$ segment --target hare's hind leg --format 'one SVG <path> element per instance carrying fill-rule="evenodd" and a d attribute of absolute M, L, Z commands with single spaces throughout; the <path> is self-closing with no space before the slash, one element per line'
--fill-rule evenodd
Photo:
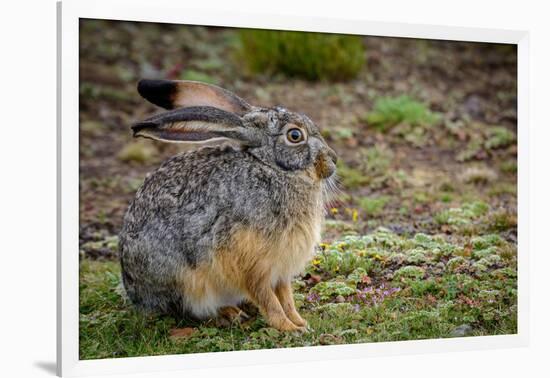
<path fill-rule="evenodd" d="M 240 308 L 235 306 L 227 306 L 225 307 L 221 307 L 218 311 L 218 315 L 216 319 L 216 324 L 219 326 L 229 326 L 236 323 L 239 324 L 244 322 L 250 319 L 250 316 Z"/>
<path fill-rule="evenodd" d="M 275 288 L 275 293 L 285 313 L 290 320 L 296 325 L 300 327 L 306 327 L 307 323 L 300 315 L 296 310 L 293 295 L 291 286 L 290 282 L 279 282 Z"/>

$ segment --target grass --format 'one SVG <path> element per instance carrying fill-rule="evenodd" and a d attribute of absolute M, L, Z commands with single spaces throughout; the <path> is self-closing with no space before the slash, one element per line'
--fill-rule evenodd
<path fill-rule="evenodd" d="M 118 155 L 119 159 L 124 162 L 133 162 L 141 164 L 145 163 L 151 160 L 155 155 L 155 151 L 154 147 L 150 144 L 145 143 L 142 141 L 137 141 L 135 142 L 131 142 L 125 145 L 121 150 Z"/>
<path fill-rule="evenodd" d="M 368 124 L 377 128 L 383 132 L 399 124 L 405 124 L 409 126 L 419 126 L 423 127 L 430 126 L 439 120 L 439 115 L 430 111 L 426 105 L 405 95 L 395 97 L 383 97 L 376 100 L 373 110 L 365 115 L 364 119 Z"/>
<path fill-rule="evenodd" d="M 119 293 L 119 266 L 117 262 L 82 259 L 80 266 L 80 358 L 84 359 L 291 347 L 347 343 L 357 343 L 451 337 L 462 334 L 465 327 L 470 335 L 512 334 L 517 330 L 516 313 L 517 303 L 515 246 L 495 234 L 466 237 L 452 243 L 441 235 L 416 234 L 410 237 L 399 236 L 382 227 L 374 232 L 366 235 L 349 235 L 322 245 L 303 275 L 294 281 L 295 299 L 300 312 L 309 321 L 312 331 L 303 335 L 285 334 L 268 327 L 261 316 L 256 316 L 246 324 L 220 328 L 209 322 L 176 322 L 174 318 L 136 313 Z M 170 336 L 172 328 L 186 328 L 180 337 Z M 465 206 L 476 215 L 482 212 L 479 205 Z"/>
<path fill-rule="evenodd" d="M 309 80 L 348 80 L 357 76 L 365 62 L 365 51 L 361 37 L 356 36 L 316 33 L 243 29 L 239 33 L 241 43 L 238 55 L 253 73 L 264 74 L 272 74 L 281 73 L 288 76 L 303 78 Z"/>
<path fill-rule="evenodd" d="M 190 69 L 183 71 L 181 78 L 183 80 L 187 80 L 198 81 L 207 83 L 212 84 L 218 84 L 217 80 L 213 77 L 210 75 L 203 72 L 198 71 Z"/>
<path fill-rule="evenodd" d="M 359 199 L 359 205 L 364 212 L 368 216 L 377 216 L 381 215 L 387 203 L 389 202 L 390 198 L 386 196 L 382 196 L 378 197 L 363 197 Z"/>
<path fill-rule="evenodd" d="M 462 162 L 474 159 L 482 154 L 508 147 L 515 144 L 517 139 L 516 134 L 505 127 L 499 126 L 477 125 L 477 127 L 482 129 L 482 131 L 471 136 L 471 139 L 467 146 L 456 155 L 456 160 Z M 505 173 L 514 173 L 517 168 L 517 164 L 515 164 L 515 160 L 510 160 L 503 166 Z"/>
<path fill-rule="evenodd" d="M 387 147 L 380 145 L 373 145 L 375 146 L 364 149 L 360 155 L 359 162 L 353 167 L 347 165 L 340 159 L 337 164 L 337 171 L 343 185 L 349 189 L 354 189 L 368 185 L 372 188 L 377 188 L 383 185 L 389 177 L 388 173 L 393 159 L 393 153 Z"/>
<path fill-rule="evenodd" d="M 80 236 L 80 355 L 83 359 L 368 342 L 516 333 L 517 156 L 515 58 L 507 63 L 504 55 L 475 43 L 465 49 L 423 41 L 424 49 L 408 49 L 404 40 L 350 37 L 307 33 L 281 33 L 277 38 L 273 32 L 226 30 L 149 24 L 145 33 L 134 25 L 97 20 L 84 22 L 81 37 L 81 70 L 84 75 L 81 87 Z M 129 140 L 127 125 L 153 110 L 135 91 L 135 82 L 144 75 L 211 82 L 231 88 L 253 103 L 288 106 L 307 113 L 321 128 L 322 134 L 338 155 L 339 194 L 328 205 L 323 243 L 302 276 L 293 281 L 296 304 L 313 329 L 306 335 L 286 335 L 268 327 L 261 316 L 255 316 L 248 324 L 217 328 L 213 322 L 179 322 L 169 317 L 139 314 L 121 297 L 116 237 L 124 212 L 146 174 L 179 150 L 175 145 L 158 146 L 148 141 L 145 149 Z M 435 65 L 427 82 L 425 62 Z M 398 90 L 407 96 L 378 97 Z M 365 45 L 372 58 L 365 68 Z M 467 59 L 470 63 L 457 68 L 452 65 Z M 470 101 L 471 94 L 495 93 L 491 96 L 480 95 Z M 478 57 L 499 56 L 486 62 Z M 417 58 L 425 63 L 414 66 Z"/>

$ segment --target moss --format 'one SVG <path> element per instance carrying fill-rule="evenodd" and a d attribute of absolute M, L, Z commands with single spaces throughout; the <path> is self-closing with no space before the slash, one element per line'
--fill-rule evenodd
<path fill-rule="evenodd" d="M 455 256 L 457 257 L 454 257 L 448 261 L 446 266 L 447 266 L 448 271 L 453 272 L 455 272 L 460 268 L 466 265 L 467 261 L 464 257 L 460 256 Z"/>
<path fill-rule="evenodd" d="M 427 251 L 423 249 L 412 249 L 414 250 L 409 251 L 407 255 L 407 259 L 406 261 L 410 264 L 414 264 L 418 265 L 426 263 L 430 260 L 430 258 Z"/>
<path fill-rule="evenodd" d="M 329 282 L 321 282 L 314 286 L 310 291 L 310 293 L 315 293 L 319 294 L 321 300 L 327 300 L 333 297 L 340 296 L 347 296 L 355 294 L 356 289 L 345 282 L 331 281 Z"/>
<path fill-rule="evenodd" d="M 421 267 L 415 266 L 405 266 L 396 271 L 394 275 L 394 278 L 406 278 L 416 280 L 422 279 L 423 278 L 425 274 L 425 270 Z"/>
<path fill-rule="evenodd" d="M 444 224 L 458 227 L 470 225 L 472 221 L 478 219 L 489 211 L 489 207 L 486 203 L 479 201 L 469 203 L 465 203 L 460 207 L 447 209 L 437 214 L 434 218 L 438 224 Z"/>
<path fill-rule="evenodd" d="M 471 241 L 473 248 L 477 250 L 484 249 L 493 246 L 500 246 L 505 244 L 504 239 L 500 235 L 494 234 L 489 234 L 481 236 L 475 237 Z"/>
<path fill-rule="evenodd" d="M 475 335 L 515 333 L 517 329 L 516 314 L 517 289 L 516 284 L 515 246 L 495 234 L 482 235 L 464 239 L 464 243 L 454 243 L 442 236 L 418 233 L 411 237 L 400 236 L 384 228 L 366 235 L 345 236 L 330 243 L 324 243 L 314 257 L 306 276 L 297 278 L 293 283 L 296 304 L 311 326 L 311 332 L 304 335 L 291 335 L 269 328 L 262 316 L 255 316 L 245 324 L 234 324 L 227 328 L 216 328 L 211 321 L 199 322 L 188 320 L 176 321 L 174 318 L 136 313 L 120 294 L 120 269 L 118 262 L 82 260 L 80 275 L 80 355 L 81 359 L 272 348 L 315 345 L 336 342 L 352 343 L 449 337 L 454 329 L 464 324 L 470 324 Z M 175 327 L 190 327 L 194 330 L 187 338 L 170 339 L 170 330 Z M 310 282 L 313 274 L 318 281 Z M 459 257 L 458 250 L 465 252 Z M 435 264 L 437 258 L 443 259 Z"/>

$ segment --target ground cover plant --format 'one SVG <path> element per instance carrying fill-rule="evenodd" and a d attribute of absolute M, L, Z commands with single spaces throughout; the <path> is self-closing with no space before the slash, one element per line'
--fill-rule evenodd
<path fill-rule="evenodd" d="M 326 66 L 305 62 L 292 72 L 277 66 L 264 70 L 251 68 L 263 66 L 242 50 L 268 38 L 273 38 L 271 55 L 273 61 L 286 54 L 304 52 L 295 45 L 305 43 L 302 34 L 279 35 L 257 31 L 87 20 L 81 22 L 80 80 L 80 358 L 86 359 L 420 339 L 505 334 L 517 332 L 517 221 L 516 52 L 513 46 L 371 37 L 353 37 L 351 41 L 333 35 L 326 46 L 346 44 L 343 63 L 335 55 L 332 68 L 352 62 L 353 73 L 342 76 L 325 74 Z M 137 313 L 126 300 L 120 285 L 117 236 L 125 209 L 148 172 L 182 149 L 178 145 L 131 139 L 129 124 L 156 110 L 138 97 L 134 86 L 141 77 L 198 80 L 222 85 L 254 103 L 266 105 L 285 104 L 312 117 L 338 155 L 339 194 L 327 205 L 327 218 L 320 245 L 305 272 L 293 282 L 297 307 L 312 329 L 302 336 L 274 331 L 249 307 L 252 318 L 246 323 L 225 325 Z M 308 51 L 315 51 L 321 34 L 308 39 Z"/>

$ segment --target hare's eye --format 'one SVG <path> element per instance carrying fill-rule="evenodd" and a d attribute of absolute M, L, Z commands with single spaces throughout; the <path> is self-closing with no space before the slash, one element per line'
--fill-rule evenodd
<path fill-rule="evenodd" d="M 289 129 L 287 132 L 287 140 L 293 143 L 298 143 L 304 140 L 304 138 L 303 134 L 301 130 L 296 128 L 292 128 L 294 129 Z"/>

